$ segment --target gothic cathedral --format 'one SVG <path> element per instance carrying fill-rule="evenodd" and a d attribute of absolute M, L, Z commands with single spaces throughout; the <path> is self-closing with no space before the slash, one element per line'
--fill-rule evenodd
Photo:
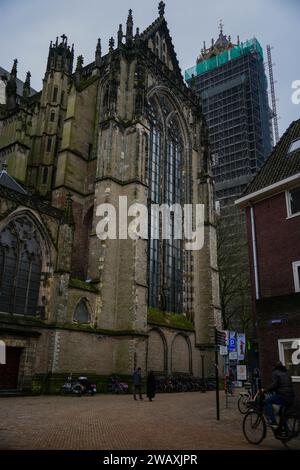
<path fill-rule="evenodd" d="M 65 35 L 50 44 L 42 91 L 31 93 L 29 71 L 21 95 L 17 91 L 17 60 L 6 80 L 5 103 L 0 105 L 0 321 L 0 337 L 7 345 L 7 373 L 0 375 L 0 389 L 16 389 L 35 393 L 57 392 L 67 374 L 86 375 L 94 380 L 104 392 L 109 375 L 130 376 L 135 366 L 141 366 L 143 374 L 152 369 L 156 374 L 190 374 L 201 376 L 204 355 L 206 376 L 213 372 L 214 328 L 221 325 L 219 302 L 214 203 L 207 129 L 199 101 L 192 88 L 188 88 L 183 79 L 165 17 L 165 5 L 160 1 L 158 18 L 144 31 L 134 30 L 132 13 L 130 9 L 125 31 L 120 24 L 116 41 L 111 37 L 108 52 L 102 55 L 100 38 L 96 46 L 94 61 L 86 66 L 80 55 L 73 72 L 74 48 L 69 46 Z M 97 212 L 98 205 L 110 203 L 118 207 L 119 196 L 126 196 L 129 204 L 205 204 L 204 246 L 201 250 L 186 251 L 181 240 L 147 239 L 99 239 L 96 229 L 99 219 Z M 155 221 L 150 218 L 150 232 Z"/>

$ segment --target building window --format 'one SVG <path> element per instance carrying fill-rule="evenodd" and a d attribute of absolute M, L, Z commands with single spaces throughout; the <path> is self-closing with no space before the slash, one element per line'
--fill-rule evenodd
<path fill-rule="evenodd" d="M 56 85 L 53 90 L 53 101 L 56 102 L 57 100 L 58 91 L 58 87 Z"/>
<path fill-rule="evenodd" d="M 291 217 L 295 215 L 300 215 L 300 188 L 296 188 L 296 189 L 289 191 L 286 193 L 287 201 L 287 207 L 288 217 Z"/>
<path fill-rule="evenodd" d="M 90 323 L 90 317 L 88 309 L 86 303 L 84 299 L 81 299 L 79 303 L 77 305 L 74 314 L 74 319 L 73 317 L 74 322 L 85 324 Z"/>
<path fill-rule="evenodd" d="M 289 154 L 298 150 L 300 150 L 300 138 L 292 142 L 289 148 L 288 153 Z"/>
<path fill-rule="evenodd" d="M 61 96 L 61 105 L 64 105 L 64 91 L 62 91 Z"/>
<path fill-rule="evenodd" d="M 170 207 L 175 204 L 182 204 L 183 198 L 183 182 L 182 171 L 183 149 L 180 130 L 176 120 L 170 121 L 166 118 L 171 115 L 172 111 L 167 100 L 160 99 L 161 114 L 155 104 L 149 107 L 150 132 L 148 169 L 149 195 L 148 199 L 149 205 L 160 204 L 166 204 Z M 183 257 L 182 240 L 177 240 L 174 236 L 175 222 L 173 213 L 171 213 L 171 239 L 159 240 L 158 231 L 160 222 L 158 212 L 151 212 L 150 229 L 151 234 L 148 246 L 148 269 L 149 303 L 150 307 L 158 307 L 169 312 L 182 313 L 183 309 Z M 162 118 L 166 122 L 162 125 Z M 162 129 L 166 129 L 165 134 Z"/>
<path fill-rule="evenodd" d="M 294 279 L 295 293 L 300 292 L 300 261 L 298 261 L 293 263 L 293 273 Z"/>
<path fill-rule="evenodd" d="M 45 185 L 47 184 L 48 178 L 48 167 L 44 167 L 43 169 L 42 184 Z"/>
<path fill-rule="evenodd" d="M 36 316 L 40 284 L 41 272 L 41 253 L 38 233 L 35 227 L 31 221 L 25 217 L 19 217 L 8 224 L 0 233 L 0 311 L 22 315 Z"/>
<path fill-rule="evenodd" d="M 284 339 L 284 340 L 278 340 L 279 354 L 280 361 L 284 364 L 288 371 L 294 382 L 300 382 L 300 339 Z"/>
<path fill-rule="evenodd" d="M 52 141 L 51 137 L 48 137 L 47 142 L 46 152 L 49 153 L 51 151 L 51 147 Z"/>
<path fill-rule="evenodd" d="M 50 121 L 53 122 L 55 121 L 55 111 L 52 110 L 50 116 Z"/>

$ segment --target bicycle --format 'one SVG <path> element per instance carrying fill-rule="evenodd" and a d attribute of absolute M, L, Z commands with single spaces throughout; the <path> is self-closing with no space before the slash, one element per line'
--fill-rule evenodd
<path fill-rule="evenodd" d="M 259 393 L 258 398 L 246 414 L 243 421 L 243 434 L 248 442 L 254 445 L 259 445 L 266 437 L 268 428 L 271 428 L 276 439 L 281 441 L 286 448 L 292 450 L 300 450 L 300 414 L 298 410 L 292 409 L 282 406 L 279 413 L 280 417 L 279 425 L 275 427 L 269 423 L 264 411 L 264 395 L 260 394 Z"/>
<path fill-rule="evenodd" d="M 258 391 L 254 396 L 252 391 L 252 387 L 250 383 L 245 383 L 245 386 L 246 392 L 241 392 L 239 395 L 237 407 L 241 414 L 246 414 L 256 400 L 258 395 Z"/>

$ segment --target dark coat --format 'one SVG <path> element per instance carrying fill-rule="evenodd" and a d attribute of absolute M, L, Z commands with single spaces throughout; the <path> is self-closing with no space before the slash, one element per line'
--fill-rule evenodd
<path fill-rule="evenodd" d="M 156 382 L 154 374 L 150 372 L 148 375 L 147 380 L 147 397 L 151 399 L 154 398 L 156 390 Z"/>
<path fill-rule="evenodd" d="M 266 391 L 267 393 L 274 392 L 278 395 L 282 397 L 285 401 L 289 402 L 293 401 L 294 397 L 294 393 L 292 381 L 287 371 L 275 369 L 272 375 L 272 383 Z"/>
<path fill-rule="evenodd" d="M 135 370 L 132 377 L 133 383 L 136 387 L 137 386 L 141 385 L 142 381 L 141 372 L 139 370 Z"/>

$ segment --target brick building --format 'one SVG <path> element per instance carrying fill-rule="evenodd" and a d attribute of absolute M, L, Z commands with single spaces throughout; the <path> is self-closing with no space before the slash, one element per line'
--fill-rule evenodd
<path fill-rule="evenodd" d="M 67 373 L 88 374 L 101 386 L 111 373 L 130 375 L 135 365 L 161 373 L 178 373 L 201 374 L 201 354 L 206 356 L 206 374 L 213 366 L 214 327 L 220 324 L 214 202 L 206 125 L 197 96 L 185 85 L 164 15 L 164 3 L 160 1 L 158 18 L 142 33 L 133 31 L 133 16 L 129 10 L 125 34 L 119 26 L 117 45 L 111 37 L 108 53 L 103 56 L 99 39 L 93 63 L 83 66 L 83 56 L 78 56 L 76 69 L 73 73 L 74 48 L 69 46 L 65 35 L 50 46 L 42 90 L 31 95 L 29 73 L 20 98 L 17 93 L 17 65 L 15 61 L 5 88 L 5 104 L 0 105 L 0 160 L 4 165 L 0 178 L 0 291 L 0 336 L 7 344 L 7 366 L 0 366 L 0 388 L 14 388 L 37 391 L 57 391 Z M 179 240 L 122 239 L 101 241 L 95 232 L 98 222 L 97 207 L 104 202 L 118 207 L 119 196 L 127 196 L 128 203 L 201 203 L 205 204 L 205 245 L 201 251 L 186 251 Z"/>
<path fill-rule="evenodd" d="M 288 368 L 300 395 L 300 238 L 300 120 L 292 123 L 276 146 L 266 162 L 240 199 L 236 202 L 241 208 L 246 209 L 253 294 L 253 311 L 259 347 L 260 359 L 263 381 L 266 385 L 270 380 L 272 367 L 276 361 L 281 360 Z"/>

